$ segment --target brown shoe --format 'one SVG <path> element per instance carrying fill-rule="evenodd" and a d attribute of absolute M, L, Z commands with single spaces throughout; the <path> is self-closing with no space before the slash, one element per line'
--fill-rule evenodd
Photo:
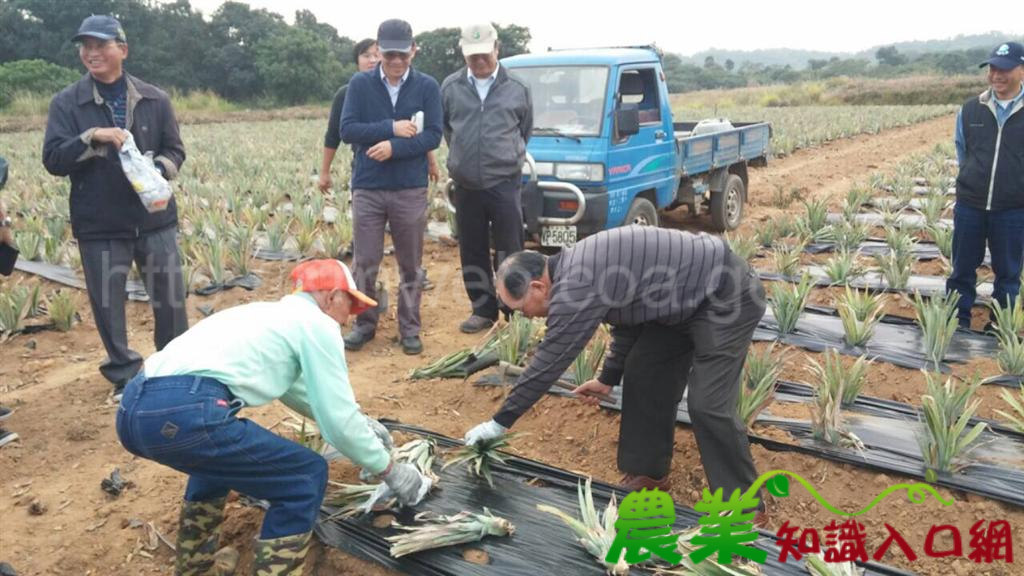
<path fill-rule="evenodd" d="M 628 492 L 638 491 L 642 489 L 658 489 L 664 492 L 669 490 L 671 483 L 668 475 L 661 478 L 655 478 L 639 475 L 625 474 L 622 478 L 619 483 L 622 488 Z"/>

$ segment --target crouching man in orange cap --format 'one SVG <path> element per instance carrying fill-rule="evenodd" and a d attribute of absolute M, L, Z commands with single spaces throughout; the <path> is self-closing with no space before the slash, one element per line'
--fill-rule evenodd
<path fill-rule="evenodd" d="M 336 260 L 314 260 L 298 265 L 290 275 L 296 291 L 278 301 L 253 303 L 228 309 L 203 320 L 145 361 L 144 370 L 127 384 L 117 415 L 117 430 L 121 443 L 131 453 L 160 463 L 189 475 L 178 531 L 176 574 L 206 574 L 212 567 L 229 489 L 271 502 L 255 547 L 256 575 L 300 575 L 327 482 L 327 463 L 321 455 L 236 415 L 244 406 L 260 406 L 278 399 L 292 409 L 316 421 L 325 440 L 339 452 L 381 479 L 405 506 L 418 503 L 430 488 L 430 481 L 410 465 L 391 461 L 389 433 L 378 422 L 362 414 L 350 386 L 340 327 L 349 317 L 377 304 L 357 289 L 347 266 Z"/>

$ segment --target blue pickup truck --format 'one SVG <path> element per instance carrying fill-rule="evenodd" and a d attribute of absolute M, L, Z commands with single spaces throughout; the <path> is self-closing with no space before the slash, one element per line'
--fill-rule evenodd
<path fill-rule="evenodd" d="M 520 55 L 501 60 L 501 64 L 531 86 L 534 109 L 534 127 L 529 143 L 523 195 L 525 226 L 546 247 L 567 247 L 586 235 L 625 224 L 658 225 L 659 211 L 687 205 L 693 215 L 709 210 L 714 228 L 722 232 L 739 226 L 747 196 L 747 165 L 764 165 L 767 161 L 771 131 L 768 123 L 731 124 L 722 118 L 693 123 L 674 123 L 659 55 L 653 48 L 617 48 L 550 52 Z"/>

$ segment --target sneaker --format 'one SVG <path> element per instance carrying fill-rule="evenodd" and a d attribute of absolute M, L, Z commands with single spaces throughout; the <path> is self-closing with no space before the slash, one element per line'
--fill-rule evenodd
<path fill-rule="evenodd" d="M 432 290 L 435 286 L 429 279 L 427 276 L 427 270 L 425 267 L 421 267 L 422 278 L 421 281 L 421 291 L 428 291 Z"/>
<path fill-rule="evenodd" d="M 421 340 L 418 336 L 413 336 L 411 337 L 403 338 L 399 341 L 403 351 L 406 355 L 417 355 L 422 353 L 423 347 Z"/>
<path fill-rule="evenodd" d="M 370 341 L 375 337 L 375 333 L 371 332 L 364 332 L 357 329 L 354 329 L 343 337 L 345 349 L 351 351 L 358 351 L 362 349 L 364 345 Z"/>
<path fill-rule="evenodd" d="M 655 478 L 639 475 L 625 474 L 619 482 L 619 484 L 626 492 L 632 492 L 644 489 L 658 489 L 664 492 L 669 490 L 671 483 L 668 475 L 661 478 Z"/>
<path fill-rule="evenodd" d="M 19 438 L 18 434 L 13 432 L 7 431 L 0 427 L 0 446 L 3 446 L 11 442 L 18 440 Z"/>
<path fill-rule="evenodd" d="M 2 406 L 0 406 L 0 421 L 3 421 L 10 417 L 13 413 L 13 410 Z"/>
<path fill-rule="evenodd" d="M 495 322 L 487 318 L 480 316 L 474 314 L 460 324 L 459 328 L 461 332 L 468 334 L 474 334 L 491 328 Z"/>

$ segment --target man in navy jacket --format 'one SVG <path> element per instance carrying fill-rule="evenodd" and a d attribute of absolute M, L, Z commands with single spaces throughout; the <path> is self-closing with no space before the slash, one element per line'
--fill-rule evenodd
<path fill-rule="evenodd" d="M 355 149 L 352 187 L 355 245 L 354 268 L 358 289 L 376 300 L 376 280 L 383 254 L 385 224 L 389 224 L 400 273 L 398 314 L 400 343 L 405 354 L 420 354 L 423 347 L 420 338 L 421 262 L 428 203 L 428 152 L 438 147 L 442 136 L 442 109 L 439 85 L 435 79 L 411 68 L 416 49 L 411 27 L 406 21 L 392 19 L 380 24 L 377 38 L 382 61 L 375 69 L 357 74 L 350 81 L 340 124 L 341 139 Z M 354 328 L 345 338 L 346 349 L 358 350 L 375 336 L 379 312 L 373 308 L 359 315 Z"/>

